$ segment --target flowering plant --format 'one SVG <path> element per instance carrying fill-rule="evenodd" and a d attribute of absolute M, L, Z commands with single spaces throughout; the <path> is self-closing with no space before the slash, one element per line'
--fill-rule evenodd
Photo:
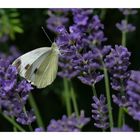
<path fill-rule="evenodd" d="M 129 118 L 132 122 L 140 124 L 140 71 L 131 67 L 131 63 L 130 59 L 133 54 L 128 47 L 127 41 L 130 34 L 138 29 L 128 21 L 129 19 L 137 15 L 138 10 L 130 9 L 117 9 L 115 10 L 125 18 L 112 27 L 121 32 L 120 37 L 120 41 L 112 43 L 106 33 L 109 30 L 104 22 L 107 15 L 108 9 L 47 9 L 47 18 L 45 22 L 46 27 L 51 35 L 55 36 L 55 41 L 58 46 L 61 53 L 59 56 L 59 65 L 58 76 L 55 82 L 50 86 L 42 90 L 37 89 L 24 79 L 19 78 L 17 68 L 11 65 L 14 60 L 21 54 L 15 46 L 10 47 L 9 54 L 6 54 L 1 51 L 0 56 L 0 114 L 8 121 L 12 124 L 14 131 L 24 131 L 47 132 L 68 132 L 91 131 L 120 131 L 124 132 L 133 131 L 140 131 L 140 125 L 135 126 L 130 123 Z M 0 43 L 5 44 L 9 41 L 3 39 Z M 84 98 L 82 98 L 82 94 L 86 94 Z M 58 105 L 56 103 L 58 99 L 60 101 Z M 36 92 L 43 92 L 37 95 Z M 47 98 L 51 99 L 51 103 L 48 99 Z M 82 90 L 85 88 L 84 93 Z"/>

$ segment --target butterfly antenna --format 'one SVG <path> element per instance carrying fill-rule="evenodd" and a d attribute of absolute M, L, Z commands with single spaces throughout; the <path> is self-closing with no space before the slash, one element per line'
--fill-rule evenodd
<path fill-rule="evenodd" d="M 53 43 L 48 35 L 43 27 L 41 27 L 43 31 L 51 43 Z"/>

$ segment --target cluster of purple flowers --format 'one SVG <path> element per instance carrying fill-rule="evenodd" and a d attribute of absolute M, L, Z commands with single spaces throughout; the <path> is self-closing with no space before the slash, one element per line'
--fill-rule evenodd
<path fill-rule="evenodd" d="M 100 128 L 104 130 L 105 130 L 109 127 L 108 116 L 108 108 L 105 102 L 106 100 L 105 96 L 104 95 L 100 95 L 100 96 L 99 100 L 96 96 L 93 96 L 93 100 L 92 107 L 93 108 L 92 111 L 93 114 L 92 117 L 95 121 L 94 125 L 98 128 Z"/>
<path fill-rule="evenodd" d="M 128 48 L 124 48 L 126 47 L 116 45 L 115 48 L 111 48 L 111 52 L 106 56 L 105 61 L 106 66 L 109 72 L 112 76 L 111 79 L 112 77 L 112 82 L 111 84 L 113 89 L 117 91 L 120 91 L 122 87 L 121 88 L 121 83 L 119 82 L 123 81 L 121 82 L 125 82 L 127 78 L 128 79 L 129 76 L 128 67 L 130 64 L 129 60 L 130 58 L 131 53 L 126 49 Z"/>
<path fill-rule="evenodd" d="M 58 75 L 64 78 L 71 79 L 76 77 L 83 83 L 90 86 L 94 86 L 104 78 L 104 70 L 106 69 L 109 75 L 110 79 L 110 84 L 113 90 L 118 93 L 112 95 L 113 100 L 121 109 L 125 109 L 128 114 L 132 116 L 134 120 L 140 121 L 140 71 L 130 71 L 129 68 L 130 62 L 130 58 L 131 54 L 126 47 L 119 45 L 115 45 L 115 47 L 108 45 L 102 45 L 107 39 L 104 35 L 104 26 L 101 22 L 99 16 L 95 15 L 93 9 L 49 9 L 48 12 L 49 17 L 47 21 L 47 28 L 57 34 L 56 42 L 61 52 L 59 64 L 60 68 Z M 29 125 L 36 120 L 33 110 L 26 111 L 25 106 L 29 96 L 29 92 L 34 88 L 26 80 L 18 81 L 17 77 L 18 73 L 15 67 L 11 65 L 14 59 L 18 57 L 21 54 L 13 46 L 10 50 L 11 55 L 7 56 L 0 52 L 0 111 L 14 118 L 18 122 L 23 125 Z M 38 132 L 46 131 L 51 132 L 77 132 L 81 131 L 84 126 L 90 121 L 90 118 L 86 117 L 83 110 L 79 117 L 74 113 L 70 116 L 63 115 L 61 119 L 59 120 L 52 119 L 46 129 L 42 128 L 36 128 L 35 131 Z M 99 96 L 93 96 L 92 109 L 92 117 L 94 121 L 94 126 L 103 130 L 103 131 L 107 130 L 110 126 L 109 121 L 109 115 L 110 111 L 106 102 L 106 97 L 102 94 Z M 128 21 L 126 19 L 121 21 L 121 23 L 117 23 L 116 26 L 122 33 L 131 32 L 135 30 L 135 28 L 132 24 L 128 24 Z M 137 10 L 120 9 L 124 16 L 133 15 L 137 13 Z M 126 125 L 122 124 L 121 128 L 112 128 L 111 131 L 134 131 Z M 67 17 L 70 15 L 71 18 Z"/>
<path fill-rule="evenodd" d="M 111 132 L 112 131 L 113 132 L 132 132 L 134 130 L 128 126 L 124 124 L 121 128 L 112 128 Z"/>
<path fill-rule="evenodd" d="M 81 131 L 81 130 L 85 124 L 86 125 L 90 120 L 90 118 L 86 118 L 84 112 L 85 111 L 81 111 L 81 113 L 79 117 L 78 118 L 74 112 L 71 116 L 67 117 L 66 115 L 63 115 L 61 120 L 56 120 L 58 121 L 54 120 L 51 120 L 51 121 L 47 128 L 47 131 L 52 132 L 58 132 L 56 131 L 63 132 L 76 132 Z"/>
<path fill-rule="evenodd" d="M 115 48 L 112 48 L 110 54 L 106 56 L 105 61 L 106 66 L 110 74 L 111 83 L 112 89 L 113 89 L 118 92 L 120 92 L 116 94 L 118 95 L 113 95 L 113 101 L 120 106 L 126 106 L 127 104 L 127 99 L 125 91 L 126 84 L 129 77 L 130 73 L 128 70 L 128 67 L 130 64 L 129 60 L 130 58 L 131 53 L 126 48 L 122 46 L 117 46 L 116 44 Z"/>
<path fill-rule="evenodd" d="M 58 73 L 61 77 L 65 77 L 69 79 L 73 78 L 77 76 L 83 83 L 90 85 L 94 84 L 93 78 L 91 77 L 98 77 L 96 81 L 100 81 L 101 80 L 103 76 L 99 73 L 95 73 L 96 68 L 95 66 L 93 70 L 93 66 L 89 65 L 91 63 L 89 62 L 93 60 L 93 55 L 92 51 L 96 46 L 100 46 L 102 42 L 104 42 L 106 39 L 103 32 L 104 27 L 99 18 L 97 15 L 93 16 L 93 10 L 87 9 L 71 9 L 71 10 L 73 17 L 73 21 L 74 23 L 70 26 L 69 27 L 68 32 L 64 26 L 59 26 L 57 29 L 58 34 L 57 39 L 56 41 L 61 50 L 62 54 L 60 57 L 60 61 L 59 65 L 61 69 L 62 70 Z M 85 76 L 81 76 L 81 68 L 83 64 L 84 64 L 83 70 L 84 69 L 85 69 L 82 74 Z M 89 76 L 89 74 L 88 67 L 92 67 L 91 70 L 91 76 Z"/>
<path fill-rule="evenodd" d="M 51 31 L 56 33 L 57 32 L 56 28 L 59 26 L 63 25 L 67 25 L 69 21 L 69 18 L 67 16 L 69 13 L 69 9 L 49 9 L 47 12 L 47 13 L 49 16 L 49 17 L 46 22 L 47 26 L 47 28 Z"/>
<path fill-rule="evenodd" d="M 122 19 L 120 23 L 116 23 L 116 27 L 122 32 L 128 33 L 126 32 L 131 32 L 135 31 L 136 27 L 133 25 L 129 23 L 128 22 L 128 17 L 129 15 L 133 15 L 137 14 L 137 10 L 131 9 L 119 9 L 125 17 L 125 19 Z"/>
<path fill-rule="evenodd" d="M 129 99 L 128 113 L 133 117 L 133 119 L 140 121 L 140 71 L 131 71 L 131 74 L 129 80 L 128 79 L 126 89 Z"/>
<path fill-rule="evenodd" d="M 108 70 L 110 77 L 111 82 L 111 86 L 117 93 L 112 96 L 114 102 L 120 107 L 126 107 L 130 115 L 131 115 L 136 119 L 140 118 L 138 115 L 139 109 L 139 105 L 138 101 L 130 96 L 128 92 L 128 88 L 130 83 L 130 72 L 128 68 L 130 64 L 130 59 L 131 53 L 127 49 L 127 48 L 123 46 L 115 45 L 115 48 L 111 46 L 104 46 L 103 43 L 107 39 L 104 35 L 103 31 L 104 27 L 97 15 L 93 15 L 93 10 L 89 9 L 72 9 L 68 11 L 71 12 L 73 17 L 73 24 L 69 26 L 69 28 L 62 26 L 57 26 L 57 33 L 58 33 L 56 41 L 60 49 L 61 53 L 59 65 L 61 69 L 58 74 L 63 77 L 70 79 L 76 77 L 83 83 L 88 85 L 93 86 L 104 78 L 102 71 L 104 67 Z M 93 117 L 95 121 L 95 126 L 104 130 L 108 128 L 109 124 L 107 121 L 108 119 L 108 109 L 105 103 L 105 98 L 102 94 L 99 99 L 97 97 L 93 97 L 93 102 L 92 106 L 93 108 L 92 113 L 93 111 Z M 128 21 L 124 20 L 120 23 L 116 24 L 117 28 L 123 32 L 127 32 L 134 31 L 135 27 L 127 22 Z M 126 16 L 136 14 L 137 12 L 136 10 L 120 9 L 121 12 Z M 138 96 L 138 93 L 135 94 Z M 123 127 L 122 130 L 123 132 Z"/>
<path fill-rule="evenodd" d="M 0 110 L 7 115 L 14 117 L 16 120 L 18 122 L 25 125 L 31 124 L 35 119 L 35 117 L 32 111 L 23 112 L 25 111 L 23 111 L 24 105 L 25 105 L 29 95 L 29 92 L 33 89 L 31 85 L 24 80 L 20 81 L 17 80 L 17 75 L 18 73 L 16 67 L 12 66 L 11 64 L 15 58 L 19 57 L 19 53 L 14 46 L 12 48 L 11 46 L 10 53 L 12 53 L 8 56 L 7 56 L 2 53 L 0 55 Z"/>
<path fill-rule="evenodd" d="M 71 116 L 68 117 L 65 115 L 62 116 L 61 120 L 56 120 L 52 119 L 50 122 L 50 123 L 47 128 L 47 131 L 50 132 L 77 132 L 81 131 L 81 130 L 90 120 L 90 118 L 85 117 L 84 111 L 81 111 L 81 113 L 79 117 L 78 118 L 74 112 Z M 36 128 L 35 130 L 36 132 L 40 132 L 45 131 L 43 128 Z"/>

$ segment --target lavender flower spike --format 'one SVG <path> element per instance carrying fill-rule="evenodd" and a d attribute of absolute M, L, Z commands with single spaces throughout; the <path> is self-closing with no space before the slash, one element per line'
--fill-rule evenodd
<path fill-rule="evenodd" d="M 136 9 L 132 9 L 128 8 L 130 9 L 124 8 L 120 8 L 119 11 L 123 13 L 122 14 L 126 16 L 130 15 L 134 15 L 137 14 L 138 11 Z"/>
<path fill-rule="evenodd" d="M 90 120 L 90 118 L 86 118 L 84 114 L 84 111 L 81 111 L 81 115 L 77 118 L 75 113 L 74 113 L 69 117 L 68 117 L 65 115 L 63 115 L 61 120 L 57 120 L 57 121 L 53 119 L 50 121 L 50 123 L 47 128 L 47 131 L 52 132 L 77 132 L 81 131 L 82 127 L 87 124 Z"/>
<path fill-rule="evenodd" d="M 128 24 L 126 20 L 122 20 L 121 23 L 116 23 L 116 26 L 120 31 L 125 32 L 131 32 L 135 31 L 136 27 L 131 24 Z"/>
<path fill-rule="evenodd" d="M 126 89 L 128 97 L 129 97 L 129 104 L 130 104 L 128 108 L 128 113 L 132 116 L 134 120 L 136 120 L 140 121 L 140 71 L 131 71 L 130 79 L 128 80 Z"/>
<path fill-rule="evenodd" d="M 130 64 L 129 60 L 131 55 L 131 54 L 126 47 L 115 45 L 115 48 L 112 48 L 110 54 L 106 56 L 106 58 L 104 59 L 106 66 L 109 71 L 111 75 L 111 85 L 114 90 L 119 91 L 121 90 L 121 86 L 119 85 L 121 85 L 120 81 L 123 81 L 125 85 L 125 82 L 128 78 L 129 76 L 128 67 Z"/>
<path fill-rule="evenodd" d="M 98 128 L 102 128 L 100 129 L 106 130 L 109 126 L 109 124 L 107 120 L 108 120 L 108 109 L 106 104 L 105 103 L 106 97 L 105 99 L 104 95 L 101 95 L 99 99 L 95 96 L 93 96 L 93 100 L 92 107 L 93 108 L 92 111 L 93 114 L 92 117 L 95 121 L 94 125 Z"/>
<path fill-rule="evenodd" d="M 14 117 L 20 123 L 26 125 L 31 124 L 35 119 L 34 113 L 32 112 L 28 112 L 27 110 L 27 115 L 24 111 L 23 113 L 24 104 L 25 105 L 28 98 L 29 92 L 33 89 L 31 85 L 31 84 L 24 80 L 23 80 L 19 82 L 17 79 L 18 73 L 16 67 L 15 67 L 11 65 L 12 62 L 19 54 L 15 47 L 12 47 L 10 50 L 11 55 L 9 56 L 7 56 L 2 53 L 0 55 L 0 107 L 1 111 L 7 115 Z"/>
<path fill-rule="evenodd" d="M 132 132 L 134 130 L 127 125 L 123 125 L 122 128 L 112 128 L 111 131 L 114 132 Z"/>

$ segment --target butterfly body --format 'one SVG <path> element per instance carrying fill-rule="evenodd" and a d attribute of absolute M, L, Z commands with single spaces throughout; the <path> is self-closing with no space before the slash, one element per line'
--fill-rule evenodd
<path fill-rule="evenodd" d="M 53 43 L 51 47 L 44 47 L 36 49 L 25 54 L 16 59 L 13 63 L 14 66 L 16 66 L 20 76 L 21 76 L 26 79 L 26 80 L 30 82 L 38 88 L 43 88 L 49 85 L 53 82 L 56 77 L 58 68 L 58 59 L 60 52 L 56 43 Z"/>

